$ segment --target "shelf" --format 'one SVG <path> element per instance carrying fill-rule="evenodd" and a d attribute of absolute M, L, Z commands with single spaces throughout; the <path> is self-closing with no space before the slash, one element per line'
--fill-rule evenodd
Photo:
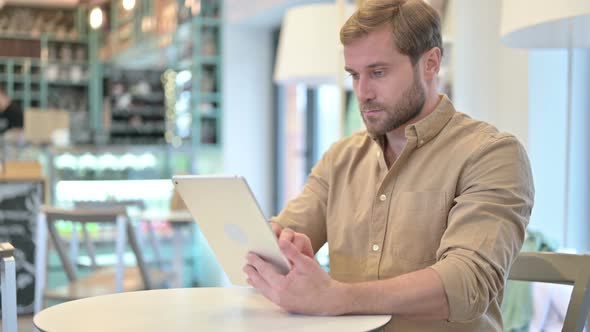
<path fill-rule="evenodd" d="M 146 95 L 132 94 L 132 98 L 135 100 L 140 100 L 148 102 L 158 102 L 164 103 L 164 94 L 165 93 L 156 91 L 157 92 L 152 92 L 148 95 Z"/>
<path fill-rule="evenodd" d="M 118 18 L 115 28 L 122 26 L 129 23 L 132 23 L 134 19 L 134 17 L 132 14 L 128 14 L 128 16 L 123 18 Z"/>
<path fill-rule="evenodd" d="M 67 153 L 75 155 L 79 157 L 84 154 L 88 153 L 94 155 L 102 155 L 106 154 L 123 155 L 128 153 L 135 154 L 154 153 L 159 150 L 160 153 L 164 153 L 165 147 L 158 145 L 149 144 L 141 145 L 137 145 L 121 146 L 120 144 L 114 145 L 104 144 L 106 145 L 82 144 L 78 144 L 70 146 L 64 147 L 51 146 L 48 151 L 54 154 L 62 154 Z"/>
<path fill-rule="evenodd" d="M 134 125 L 130 124 L 126 121 L 120 121 L 114 120 L 111 122 L 110 131 L 113 132 L 135 132 L 139 131 L 152 132 L 164 132 L 166 129 L 166 125 L 163 120 L 159 121 L 145 121 L 139 125 Z"/>
<path fill-rule="evenodd" d="M 77 44 L 86 44 L 89 42 L 88 41 L 82 38 L 67 38 L 51 37 L 47 37 L 47 41 L 50 42 L 68 43 Z"/>
<path fill-rule="evenodd" d="M 39 67 L 41 62 L 40 58 L 20 57 L 12 57 L 0 56 L 0 64 L 7 66 L 11 64 L 14 66 L 32 66 Z"/>
<path fill-rule="evenodd" d="M 0 32 L 0 38 L 7 39 L 13 39 L 32 40 L 39 40 L 42 38 L 39 36 L 30 35 L 26 34 L 16 33 Z"/>
<path fill-rule="evenodd" d="M 201 24 L 204 26 L 219 26 L 222 24 L 222 20 L 218 18 L 206 17 L 201 17 Z"/>
<path fill-rule="evenodd" d="M 160 134 L 163 136 L 166 130 L 165 125 L 150 125 L 149 123 L 145 123 L 139 126 L 135 126 L 122 122 L 113 122 L 110 127 L 109 131 L 111 135 L 119 135 L 119 137 L 126 136 L 149 135 L 156 134 Z"/>
<path fill-rule="evenodd" d="M 201 149 L 210 150 L 216 150 L 221 148 L 221 145 L 218 143 L 201 143 Z"/>
<path fill-rule="evenodd" d="M 87 8 L 83 6 L 69 8 L 16 6 L 3 7 L 4 17 L 14 17 L 13 9 L 27 11 L 27 17 L 40 24 L 39 29 L 27 30 L 23 28 L 26 22 L 11 29 L 0 29 L 0 38 L 14 44 L 14 51 L 2 53 L 8 55 L 0 58 L 0 85 L 10 92 L 12 97 L 25 107 L 44 108 L 57 108 L 78 113 L 72 115 L 72 125 L 76 130 L 72 132 L 72 143 L 89 142 L 95 137 L 89 128 L 100 130 L 104 121 L 101 116 L 103 96 L 100 88 L 103 84 L 103 71 L 98 59 L 97 48 L 101 41 L 99 32 L 92 32 L 87 26 Z"/>
<path fill-rule="evenodd" d="M 202 93 L 199 99 L 200 102 L 217 102 L 217 103 L 221 102 L 221 95 L 218 93 Z"/>
<path fill-rule="evenodd" d="M 203 56 L 198 59 L 198 64 L 202 65 L 219 66 L 220 66 L 221 62 L 221 61 L 220 57 L 216 56 Z M 177 70 L 191 70 L 192 68 L 193 63 L 192 59 L 184 58 L 186 59 L 179 60 L 177 64 Z"/>
<path fill-rule="evenodd" d="M 66 61 L 58 59 L 48 59 L 42 61 L 45 66 L 52 65 L 75 66 L 74 65 L 83 66 L 87 66 L 90 64 L 86 61 L 80 61 L 74 60 Z"/>
<path fill-rule="evenodd" d="M 130 126 L 125 128 L 121 127 L 122 128 L 110 128 L 110 135 L 114 135 L 125 134 L 117 137 L 132 137 L 142 135 L 152 135 L 157 134 L 163 137 L 166 131 L 159 128 L 152 128 L 132 127 Z"/>
<path fill-rule="evenodd" d="M 188 15 L 186 20 L 179 20 L 176 30 L 160 34 L 149 32 L 139 32 L 127 33 L 131 22 L 136 22 L 140 13 L 134 12 L 133 20 L 123 13 L 114 12 L 113 27 L 109 35 L 109 40 L 117 41 L 122 33 L 131 38 L 125 48 L 113 41 L 109 53 L 105 52 L 104 59 L 114 65 L 131 70 L 149 70 L 146 68 L 161 68 L 163 49 L 162 44 L 166 44 L 166 49 L 179 57 L 167 60 L 165 66 L 177 71 L 190 70 L 193 76 L 192 80 L 183 86 L 177 86 L 176 94 L 189 92 L 187 109 L 183 116 L 192 115 L 196 127 L 201 126 L 200 138 L 183 139 L 183 145 L 206 150 L 219 150 L 222 140 L 221 127 L 223 112 L 223 96 L 220 90 L 222 86 L 222 79 L 219 75 L 222 65 L 221 49 L 223 0 L 213 0 L 204 2 L 201 14 L 194 16 Z M 110 142 L 120 143 L 141 141 L 141 137 L 137 137 L 136 127 L 144 127 L 159 120 L 154 117 L 160 115 L 162 120 L 166 120 L 166 108 L 159 105 L 165 103 L 165 96 L 160 92 L 142 96 L 132 95 L 131 105 L 147 104 L 148 107 L 155 107 L 158 103 L 158 110 L 135 106 L 117 108 L 118 98 L 110 98 L 111 112 Z M 124 80 L 113 77 L 111 82 L 127 85 Z M 197 43 L 205 40 L 207 47 L 200 47 Z M 154 137 L 147 137 L 148 129 L 144 140 L 152 142 Z M 135 90 L 127 88 L 123 90 L 127 93 Z M 116 17 L 119 13 L 124 16 Z M 171 143 L 162 142 L 167 145 Z"/>
<path fill-rule="evenodd" d="M 181 59 L 183 60 L 179 60 L 177 66 L 176 65 L 178 71 L 187 70 L 191 70 L 192 64 L 192 60 L 188 59 Z"/>
<path fill-rule="evenodd" d="M 88 81 L 84 80 L 76 82 L 65 80 L 53 80 L 51 81 L 47 81 L 48 85 L 56 86 L 73 87 L 84 87 L 88 86 Z"/>
<path fill-rule="evenodd" d="M 110 137 L 111 144 L 115 146 L 119 145 L 123 146 L 128 145 L 155 145 L 162 146 L 166 144 L 165 138 L 159 138 L 149 137 L 149 138 L 139 136 L 139 137 Z"/>
<path fill-rule="evenodd" d="M 202 119 L 214 120 L 218 120 L 219 118 L 219 116 L 218 115 L 214 113 L 215 114 L 199 114 L 199 118 Z"/>
<path fill-rule="evenodd" d="M 216 56 L 202 56 L 200 59 L 200 63 L 204 65 L 219 65 L 220 63 L 220 57 Z"/>
<path fill-rule="evenodd" d="M 145 106 L 130 106 L 124 109 L 114 109 L 112 112 L 112 116 L 122 117 L 123 116 L 127 117 L 136 115 L 145 116 L 154 116 L 165 117 L 165 113 L 166 111 L 164 106 L 159 107 Z"/>
<path fill-rule="evenodd" d="M 198 109 L 199 112 L 197 113 L 201 116 L 213 116 L 218 117 L 221 113 L 221 109 L 216 107 L 207 107 L 199 106 Z"/>
<path fill-rule="evenodd" d="M 73 43 L 81 44 L 85 44 L 88 42 L 81 38 L 62 37 L 58 37 L 54 35 L 48 34 L 39 35 L 37 36 L 28 34 L 20 33 L 14 33 L 0 32 L 0 38 L 11 39 L 34 40 L 39 40 L 45 39 L 49 42 Z"/>

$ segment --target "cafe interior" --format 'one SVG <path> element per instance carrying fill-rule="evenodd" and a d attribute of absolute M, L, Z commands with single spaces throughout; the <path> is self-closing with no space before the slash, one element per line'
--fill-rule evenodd
<path fill-rule="evenodd" d="M 349 75 L 345 72 L 342 46 L 338 38 L 341 25 L 364 0 L 0 0 L 0 242 L 5 260 L 2 266 L 2 327 L 7 331 L 42 331 L 33 316 L 82 298 L 147 290 L 228 288 L 232 285 L 203 232 L 170 179 L 176 175 L 239 175 L 246 179 L 266 219 L 276 215 L 300 193 L 313 167 L 333 143 L 365 128 Z M 590 252 L 590 37 L 590 5 L 584 1 L 448 0 L 427 0 L 441 15 L 444 53 L 439 74 L 439 91 L 451 99 L 457 110 L 514 135 L 526 148 L 534 176 L 535 203 L 522 251 L 548 251 L 586 257 Z M 574 312 L 572 286 L 551 288 L 508 281 L 503 307 L 505 331 L 550 331 L 548 320 L 563 322 Z M 584 322 L 590 303 L 590 281 L 576 306 Z M 326 244 L 314 256 L 318 263 L 329 272 L 329 248 Z"/>

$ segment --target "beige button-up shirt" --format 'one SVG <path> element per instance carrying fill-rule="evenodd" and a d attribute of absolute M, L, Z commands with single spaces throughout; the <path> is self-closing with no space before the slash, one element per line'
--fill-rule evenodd
<path fill-rule="evenodd" d="M 449 321 L 410 321 L 394 315 L 391 322 L 385 327 L 385 331 L 502 331 L 501 304 L 504 286 L 510 266 L 521 248 L 533 204 L 534 190 L 530 166 L 525 150 L 515 137 L 456 111 L 448 98 L 443 96 L 435 111 L 425 118 L 406 128 L 407 145 L 389 170 L 383 155 L 383 138 L 372 138 L 365 132 L 357 133 L 334 144 L 313 169 L 301 194 L 289 203 L 273 221 L 309 236 L 316 251 L 327 241 L 329 245 L 330 273 L 334 279 L 345 282 L 357 282 L 390 278 L 428 267 L 433 269 L 441 276 L 450 308 Z M 389 297 L 397 294 L 382 294 Z"/>

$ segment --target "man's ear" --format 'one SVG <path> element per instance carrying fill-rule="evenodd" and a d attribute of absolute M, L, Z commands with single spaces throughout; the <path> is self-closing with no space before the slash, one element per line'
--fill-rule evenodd
<path fill-rule="evenodd" d="M 434 47 L 423 54 L 422 59 L 422 65 L 424 76 L 427 80 L 433 80 L 438 73 L 440 69 L 441 61 L 441 51 L 439 47 Z"/>

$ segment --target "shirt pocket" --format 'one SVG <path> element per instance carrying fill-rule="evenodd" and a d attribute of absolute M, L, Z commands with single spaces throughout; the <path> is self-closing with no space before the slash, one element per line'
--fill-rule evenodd
<path fill-rule="evenodd" d="M 436 261 L 436 252 L 440 244 L 441 238 L 446 226 L 447 215 L 445 209 L 446 193 L 442 192 L 426 191 L 428 192 L 406 192 L 400 193 L 393 208 L 393 216 L 388 227 L 391 233 L 389 246 L 397 259 L 402 260 L 409 270 L 426 267 Z"/>

